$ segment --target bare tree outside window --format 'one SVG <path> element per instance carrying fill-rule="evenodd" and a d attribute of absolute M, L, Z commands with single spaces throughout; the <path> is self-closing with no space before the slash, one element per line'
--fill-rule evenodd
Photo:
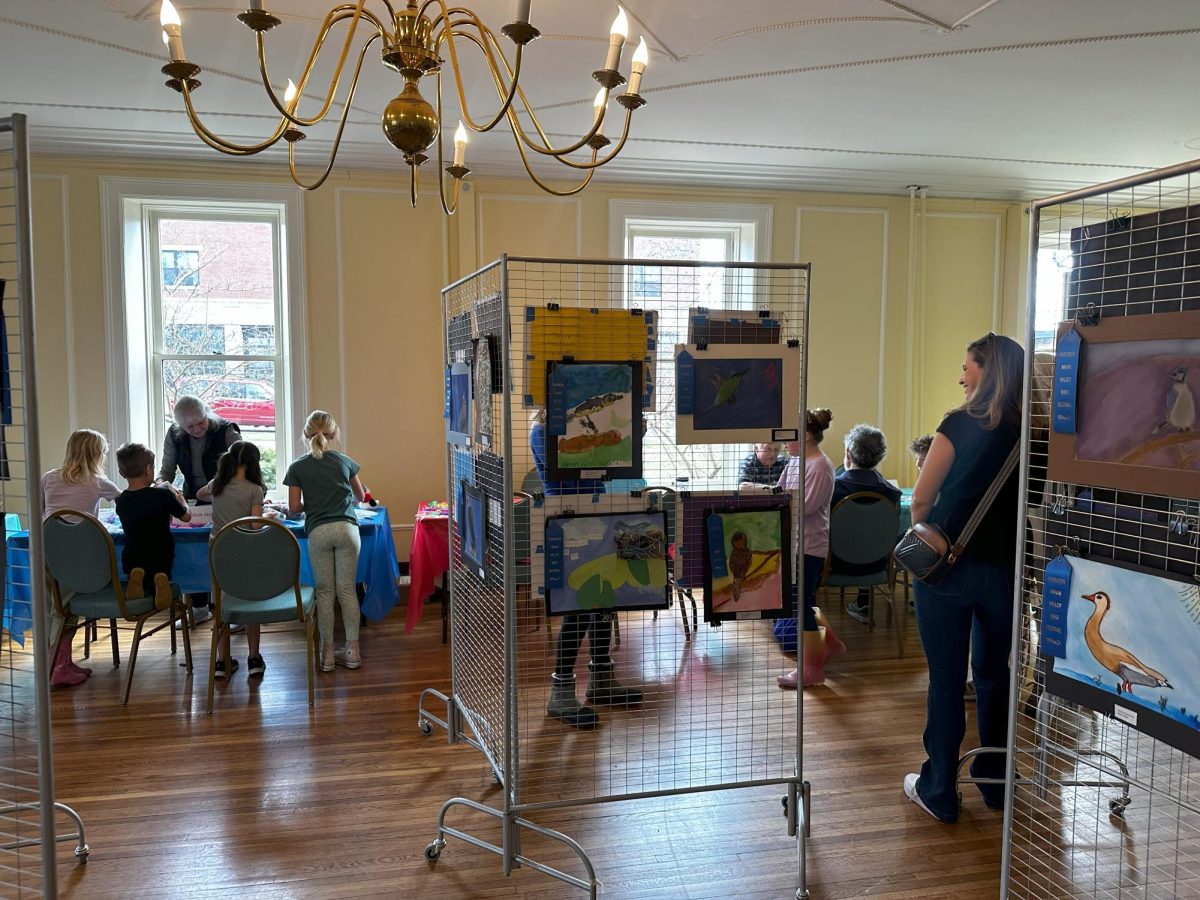
<path fill-rule="evenodd" d="M 154 339 L 154 361 L 162 402 L 163 428 L 169 427 L 174 403 L 183 393 L 201 397 L 215 415 L 240 424 L 244 438 L 259 445 L 268 489 L 276 486 L 277 451 L 276 402 L 282 367 L 277 337 L 279 310 L 274 230 L 270 222 L 174 216 L 157 219 L 155 236 L 160 249 Z"/>

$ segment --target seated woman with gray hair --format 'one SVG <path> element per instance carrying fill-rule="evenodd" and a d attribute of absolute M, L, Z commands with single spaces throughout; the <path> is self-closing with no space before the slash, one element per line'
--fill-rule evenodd
<path fill-rule="evenodd" d="M 165 439 L 158 479 L 164 482 L 174 482 L 177 468 L 183 476 L 182 492 L 187 500 L 196 499 L 197 491 L 205 486 L 215 477 L 220 457 L 240 438 L 240 429 L 237 424 L 211 414 L 203 400 L 191 395 L 181 395 L 176 401 L 173 411 L 175 422 L 168 430 Z"/>
<path fill-rule="evenodd" d="M 899 504 L 902 495 L 901 491 L 885 479 L 876 469 L 886 455 L 887 448 L 885 436 L 881 430 L 866 424 L 858 424 L 845 437 L 844 471 L 836 477 L 830 505 L 835 506 L 849 495 L 860 492 L 871 492 L 882 494 L 894 504 Z M 867 623 L 869 614 L 869 591 L 861 588 L 857 597 L 847 605 L 846 612 L 852 618 L 862 623 Z"/>

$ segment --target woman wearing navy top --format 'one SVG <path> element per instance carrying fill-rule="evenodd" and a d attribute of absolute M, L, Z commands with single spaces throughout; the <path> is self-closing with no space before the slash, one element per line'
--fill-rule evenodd
<path fill-rule="evenodd" d="M 1018 477 L 1013 472 L 961 557 L 939 585 L 916 584 L 916 617 L 930 672 L 924 745 L 928 757 L 920 772 L 905 777 L 904 790 L 910 799 L 939 821 L 953 823 L 959 815 L 957 780 L 959 752 L 965 729 L 964 691 L 968 666 L 968 645 L 977 695 L 977 722 L 981 747 L 1004 747 L 1007 743 L 1007 719 L 1017 531 Z M 964 392 L 964 403 L 946 415 L 936 433 L 913 493 L 912 521 L 939 525 L 951 540 L 956 540 L 1015 446 L 1020 433 L 1024 350 L 1015 340 L 991 333 L 967 346 L 959 382 Z M 1004 778 L 1005 761 L 1001 754 L 983 754 L 974 760 L 970 772 L 975 777 Z M 1003 785 L 978 785 L 988 807 L 1002 809 L 1004 801 Z"/>

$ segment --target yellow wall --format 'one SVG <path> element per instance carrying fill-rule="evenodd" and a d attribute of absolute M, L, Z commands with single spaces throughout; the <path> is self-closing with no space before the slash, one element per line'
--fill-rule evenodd
<path fill-rule="evenodd" d="M 396 173 L 344 172 L 333 176 L 321 190 L 304 196 L 304 255 L 308 309 L 307 340 L 309 403 L 333 411 L 344 426 L 347 452 L 359 460 L 372 491 L 392 508 L 400 555 L 406 556 L 412 512 L 419 501 L 445 495 L 439 287 L 504 253 L 549 256 L 609 257 L 609 199 L 644 199 L 684 202 L 769 204 L 772 208 L 772 261 L 813 263 L 809 404 L 832 407 L 836 417 L 826 447 L 838 463 L 842 435 L 859 420 L 881 424 L 892 442 L 884 473 L 911 484 L 913 472 L 903 447 L 913 435 L 933 430 L 944 411 L 958 400 L 957 369 L 964 344 L 992 328 L 1023 333 L 1024 217 L 1019 206 L 993 202 L 931 201 L 911 229 L 909 198 L 784 192 L 722 191 L 595 184 L 577 198 L 553 199 L 524 182 L 479 178 L 463 196 L 460 215 L 445 221 L 434 196 L 426 195 L 415 212 L 407 206 L 407 186 L 398 167 Z M 157 165 L 35 158 L 34 203 L 38 370 L 45 464 L 54 465 L 72 427 L 107 427 L 104 272 L 121 261 L 102 259 L 101 178 L 111 176 L 278 185 L 283 183 L 274 167 L 235 165 Z"/>

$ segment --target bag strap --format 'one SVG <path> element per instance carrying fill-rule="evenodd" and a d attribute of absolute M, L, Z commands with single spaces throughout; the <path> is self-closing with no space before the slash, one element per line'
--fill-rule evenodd
<path fill-rule="evenodd" d="M 952 550 L 950 557 L 951 562 L 960 557 L 1000 492 L 1019 462 L 1020 449 L 1019 439 L 964 527 Z"/>

